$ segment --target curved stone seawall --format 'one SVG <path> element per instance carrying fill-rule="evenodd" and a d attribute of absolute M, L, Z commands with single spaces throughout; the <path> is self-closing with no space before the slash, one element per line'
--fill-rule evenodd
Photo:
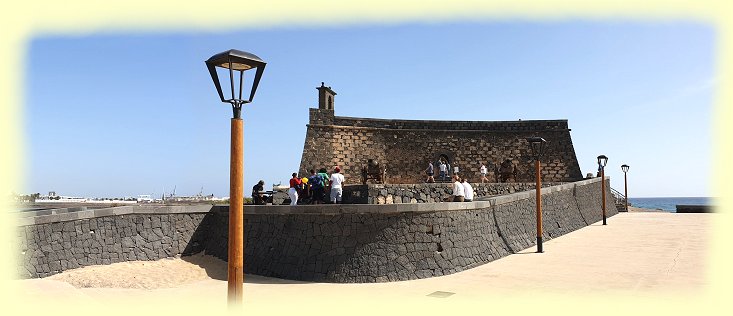
<path fill-rule="evenodd" d="M 395 204 L 387 205 L 340 205 L 324 208 L 313 206 L 254 208 L 252 214 L 245 215 L 245 273 L 289 279 L 325 282 L 378 282 L 417 279 L 454 273 L 489 262 L 534 245 L 536 241 L 535 214 L 535 191 L 526 191 L 469 203 Z M 542 237 L 547 240 L 563 235 L 601 220 L 600 178 L 546 188 L 542 190 L 544 232 Z M 226 246 L 227 230 L 219 230 L 207 240 L 206 252 L 226 260 L 227 256 Z M 225 207 L 214 215 L 215 226 L 225 225 L 228 220 Z M 607 202 L 607 216 L 618 214 L 609 198 Z"/>
<path fill-rule="evenodd" d="M 211 229 L 205 219 L 212 207 L 211 206 L 167 206 L 147 207 L 129 206 L 90 210 L 22 218 L 16 231 L 16 245 L 19 253 L 17 268 L 18 275 L 23 278 L 45 277 L 67 270 L 87 266 L 139 260 L 156 260 L 171 257 L 180 254 L 185 255 L 198 253 L 204 250 L 203 245 Z"/>
<path fill-rule="evenodd" d="M 299 280 L 329 282 L 377 282 L 415 279 L 454 273 L 486 263 L 531 246 L 535 243 L 535 213 L 534 191 L 526 191 L 476 202 L 373 205 L 250 206 L 245 208 L 245 273 Z M 226 260 L 228 207 L 194 206 L 174 206 L 170 207 L 124 207 L 22 218 L 17 233 L 20 256 L 18 271 L 22 277 L 43 277 L 77 267 L 133 260 L 153 260 L 202 251 Z M 601 220 L 600 178 L 543 188 L 544 239 L 548 240 Z M 609 217 L 616 214 L 612 201 L 608 199 L 607 208 Z"/>

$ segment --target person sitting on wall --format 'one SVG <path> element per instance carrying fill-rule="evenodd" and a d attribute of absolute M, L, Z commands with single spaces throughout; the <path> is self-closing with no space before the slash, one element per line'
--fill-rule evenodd
<path fill-rule="evenodd" d="M 264 181 L 260 180 L 253 188 L 252 190 L 253 204 L 258 205 L 262 205 L 266 204 L 266 201 L 264 197 Z"/>
<path fill-rule="evenodd" d="M 425 171 L 427 175 L 427 178 L 426 183 L 434 183 L 435 181 L 433 176 L 434 174 L 434 167 L 432 163 L 433 162 L 428 161 L 428 166 L 426 170 Z"/>
<path fill-rule="evenodd" d="M 333 204 L 341 204 L 343 192 L 342 187 L 344 180 L 344 176 L 340 172 L 340 168 L 337 166 L 331 176 L 330 180 L 331 186 L 330 199 Z"/>
<path fill-rule="evenodd" d="M 456 175 L 453 175 L 454 184 L 453 185 L 453 191 L 451 197 L 449 197 L 448 201 L 459 202 L 463 202 L 464 200 L 465 191 L 463 186 L 460 181 L 460 177 Z"/>
<path fill-rule="evenodd" d="M 461 181 L 461 185 L 463 186 L 464 190 L 464 202 L 472 202 L 474 195 L 474 191 L 471 185 L 467 181 L 464 177 Z"/>

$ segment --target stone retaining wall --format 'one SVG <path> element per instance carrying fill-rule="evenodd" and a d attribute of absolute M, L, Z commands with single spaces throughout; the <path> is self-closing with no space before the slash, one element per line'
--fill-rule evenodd
<path fill-rule="evenodd" d="M 209 227 L 204 219 L 207 215 L 210 208 L 180 207 L 136 208 L 127 206 L 98 210 L 91 210 L 23 218 L 21 224 L 33 224 L 19 226 L 16 232 L 17 242 L 20 253 L 18 272 L 22 278 L 33 278 L 49 276 L 66 270 L 87 266 L 138 260 L 155 260 L 172 257 L 178 254 L 187 255 L 204 251 L 203 242 L 208 236 Z"/>
<path fill-rule="evenodd" d="M 299 280 L 327 282 L 377 282 L 414 279 L 450 274 L 486 263 L 531 246 L 535 243 L 534 191 L 525 191 L 468 203 L 439 203 L 371 205 L 249 206 L 245 206 L 245 273 Z M 207 206 L 163 207 L 126 207 L 90 210 L 32 217 L 20 218 L 16 238 L 20 253 L 18 267 L 19 276 L 27 278 L 43 277 L 77 267 L 133 260 L 155 260 L 168 257 L 204 252 L 226 260 L 228 208 Z M 578 182 L 543 188 L 544 239 L 548 240 L 601 220 L 599 178 Z M 610 198 L 607 203 L 608 217 L 617 214 Z"/>
<path fill-rule="evenodd" d="M 245 215 L 245 273 L 289 279 L 323 282 L 378 282 L 417 279 L 454 273 L 486 263 L 535 245 L 535 191 L 526 191 L 469 203 L 446 203 L 367 205 L 331 205 L 325 215 L 321 206 L 277 206 L 262 210 L 263 214 Z M 543 239 L 548 240 L 563 235 L 601 220 L 600 193 L 600 178 L 543 188 Z M 210 236 L 206 252 L 226 260 L 227 230 L 219 230 L 217 234 Z M 215 226 L 225 225 L 228 219 L 225 209 L 214 213 Z M 607 200 L 607 217 L 617 214 L 612 201 Z"/>
<path fill-rule="evenodd" d="M 348 185 L 344 187 L 343 198 L 344 203 L 351 204 L 384 204 L 407 203 L 424 203 L 443 202 L 452 195 L 453 183 L 422 183 L 420 184 L 382 184 Z M 530 183 L 470 183 L 474 190 L 474 199 L 478 199 L 501 195 L 511 194 L 517 192 L 526 191 L 535 189 L 535 182 Z M 547 183 L 543 182 L 541 187 L 547 187 L 562 184 L 561 182 L 553 182 Z"/>

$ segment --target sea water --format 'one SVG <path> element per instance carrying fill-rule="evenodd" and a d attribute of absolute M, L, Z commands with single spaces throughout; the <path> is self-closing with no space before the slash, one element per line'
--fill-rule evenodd
<path fill-rule="evenodd" d="M 636 207 L 651 209 L 659 209 L 670 212 L 676 212 L 676 205 L 711 205 L 711 198 L 707 197 L 648 197 L 646 198 L 629 198 L 629 204 Z"/>

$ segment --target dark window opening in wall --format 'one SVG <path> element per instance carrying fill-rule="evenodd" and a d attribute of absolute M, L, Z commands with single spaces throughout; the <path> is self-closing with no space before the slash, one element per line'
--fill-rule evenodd
<path fill-rule="evenodd" d="M 450 158 L 451 154 L 449 153 L 442 153 L 437 156 L 434 165 L 436 178 L 434 179 L 439 182 L 445 182 L 450 180 L 450 176 L 453 174 L 452 169 L 453 168 L 452 163 L 452 159 Z M 445 164 L 445 172 L 442 172 L 441 163 Z"/>
<path fill-rule="evenodd" d="M 326 108 L 330 109 L 333 109 L 333 105 L 332 96 L 328 96 L 328 107 Z"/>

